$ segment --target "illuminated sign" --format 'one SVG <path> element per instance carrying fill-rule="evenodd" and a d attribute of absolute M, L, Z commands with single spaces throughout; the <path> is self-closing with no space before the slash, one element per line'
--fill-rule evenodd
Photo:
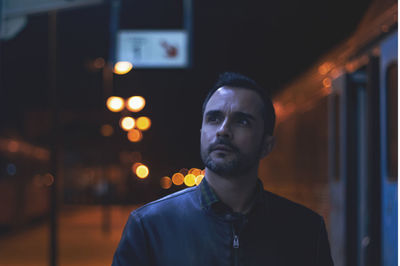
<path fill-rule="evenodd" d="M 188 64 L 188 40 L 186 32 L 183 30 L 122 30 L 118 32 L 117 45 L 117 61 L 127 61 L 132 63 L 134 68 L 185 68 Z"/>

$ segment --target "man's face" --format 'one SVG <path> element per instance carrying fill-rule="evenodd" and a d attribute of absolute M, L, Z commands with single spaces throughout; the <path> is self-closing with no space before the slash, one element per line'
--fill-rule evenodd
<path fill-rule="evenodd" d="M 206 167 L 219 175 L 232 177 L 247 173 L 253 169 L 257 169 L 259 160 L 267 154 L 272 148 L 272 144 L 273 140 L 271 136 L 264 136 L 264 122 L 262 116 L 262 110 L 263 102 L 257 93 L 251 90 L 224 86 L 218 89 L 210 98 L 205 108 L 201 132 L 201 157 Z"/>

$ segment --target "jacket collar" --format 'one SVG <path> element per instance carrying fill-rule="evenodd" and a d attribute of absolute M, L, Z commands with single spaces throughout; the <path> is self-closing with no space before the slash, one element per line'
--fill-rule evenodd
<path fill-rule="evenodd" d="M 232 209 L 227 205 L 220 200 L 205 178 L 204 177 L 199 186 L 200 189 L 201 205 L 202 208 L 207 210 L 211 209 L 219 213 L 233 213 Z M 257 179 L 256 192 L 252 209 L 259 205 L 264 203 L 263 196 L 263 190 L 264 192 L 262 181 L 259 179 Z"/>

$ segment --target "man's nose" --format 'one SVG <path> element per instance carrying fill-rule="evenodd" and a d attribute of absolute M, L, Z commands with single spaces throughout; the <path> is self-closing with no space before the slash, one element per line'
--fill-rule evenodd
<path fill-rule="evenodd" d="M 222 137 L 230 139 L 232 138 L 232 134 L 231 129 L 229 123 L 230 122 L 226 120 L 222 123 L 221 124 L 216 133 L 217 137 Z"/>

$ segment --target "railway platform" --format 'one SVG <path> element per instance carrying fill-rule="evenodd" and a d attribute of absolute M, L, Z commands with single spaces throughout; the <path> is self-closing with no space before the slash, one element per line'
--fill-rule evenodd
<path fill-rule="evenodd" d="M 104 226 L 104 210 L 102 206 L 85 206 L 75 205 L 73 206 L 65 206 L 59 214 L 58 243 L 58 266 L 98 266 L 111 265 L 113 254 L 119 242 L 123 228 L 131 211 L 139 206 L 109 206 L 109 226 Z M 45 266 L 49 265 L 49 253 L 50 233 L 48 221 L 28 228 L 16 233 L 4 235 L 0 237 L 0 266 Z"/>

